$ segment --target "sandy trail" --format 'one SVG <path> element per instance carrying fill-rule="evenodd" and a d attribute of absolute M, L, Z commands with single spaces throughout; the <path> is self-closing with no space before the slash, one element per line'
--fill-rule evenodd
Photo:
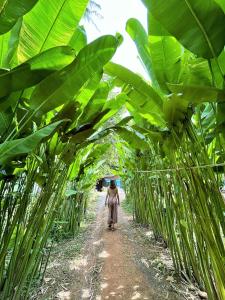
<path fill-rule="evenodd" d="M 169 284 L 163 277 L 159 280 L 160 274 L 151 264 L 151 260 L 147 262 L 148 254 L 154 259 L 160 249 L 146 242 L 132 225 L 131 218 L 119 206 L 118 213 L 118 223 L 115 231 L 108 230 L 107 221 L 108 208 L 104 206 L 106 192 L 101 192 L 97 204 L 95 221 L 90 224 L 85 237 L 86 241 L 83 245 L 83 249 L 78 258 L 72 250 L 76 244 L 76 240 L 61 243 L 58 249 L 58 254 L 53 257 L 53 267 L 49 266 L 46 275 L 48 282 L 40 288 L 47 291 L 41 293 L 41 296 L 32 298 L 33 299 L 48 300 L 52 299 L 69 300 L 80 300 L 84 299 L 93 300 L 103 300 L 108 299 L 121 300 L 133 300 L 138 299 L 147 300 L 182 300 L 184 298 L 171 290 Z M 124 193 L 120 189 L 120 195 L 121 201 L 124 197 Z M 66 254 L 69 248 L 69 256 Z M 143 266 L 143 259 L 145 264 Z"/>
<path fill-rule="evenodd" d="M 101 276 L 101 299 L 158 299 L 155 294 L 144 275 L 137 267 L 132 257 L 133 257 L 132 244 L 124 234 L 124 230 L 129 230 L 128 218 L 119 207 L 119 217 L 115 232 L 105 228 L 102 238 L 104 246 L 103 251 L 99 255 L 104 261 Z M 107 215 L 107 207 L 104 211 L 104 219 L 106 225 Z M 120 192 L 121 195 L 123 199 L 123 192 Z"/>

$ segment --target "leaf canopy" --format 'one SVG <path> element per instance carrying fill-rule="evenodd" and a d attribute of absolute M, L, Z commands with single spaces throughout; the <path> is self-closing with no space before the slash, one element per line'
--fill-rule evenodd
<path fill-rule="evenodd" d="M 175 36 L 181 43 L 185 47 L 197 55 L 208 59 L 210 58 L 217 57 L 221 52 L 225 44 L 225 37 L 224 33 L 225 29 L 225 16 L 220 6 L 213 0 L 172 0 L 168 1 L 160 0 L 142 0 L 142 1 L 153 15 L 171 35 Z"/>

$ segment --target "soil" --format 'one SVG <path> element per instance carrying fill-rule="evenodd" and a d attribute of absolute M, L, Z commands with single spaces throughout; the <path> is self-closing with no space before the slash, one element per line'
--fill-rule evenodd
<path fill-rule="evenodd" d="M 197 289 L 192 285 L 188 284 L 175 276 L 171 258 L 169 251 L 163 243 L 156 243 L 151 231 L 148 227 L 137 226 L 132 220 L 132 216 L 124 212 L 120 206 L 119 210 L 118 223 L 115 231 L 109 230 L 106 223 L 107 217 L 107 209 L 104 205 L 105 194 L 103 191 L 98 198 L 96 209 L 96 215 L 93 221 L 74 239 L 59 243 L 52 253 L 44 280 L 37 293 L 33 293 L 32 299 L 48 300 L 53 299 L 70 300 L 93 299 L 97 300 L 110 299 L 134 300 L 137 299 L 162 300 L 166 299 L 170 300 L 197 299 Z M 121 199 L 125 198 L 121 189 L 120 193 Z"/>

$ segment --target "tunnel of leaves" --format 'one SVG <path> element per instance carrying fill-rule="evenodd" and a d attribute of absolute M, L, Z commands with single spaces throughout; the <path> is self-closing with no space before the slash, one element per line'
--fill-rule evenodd
<path fill-rule="evenodd" d="M 148 20 L 147 33 L 138 19 L 127 20 L 126 30 L 135 44 L 149 80 L 145 79 L 126 68 L 110 61 L 123 40 L 119 34 L 115 36 L 105 35 L 88 44 L 84 26 L 79 25 L 84 15 L 90 13 L 89 0 L 59 0 L 55 1 L 39 0 L 11 0 L 0 4 L 0 229 L 0 299 L 28 299 L 32 283 L 43 278 L 53 240 L 75 235 L 88 205 L 89 194 L 97 179 L 111 171 L 122 177 L 127 199 L 132 205 L 136 222 L 151 225 L 156 239 L 163 238 L 171 252 L 176 272 L 207 291 L 210 300 L 225 299 L 225 260 L 224 240 L 225 230 L 224 216 L 225 205 L 219 188 L 223 182 L 225 159 L 225 91 L 224 87 L 225 65 L 225 6 L 223 0 L 143 0 Z"/>

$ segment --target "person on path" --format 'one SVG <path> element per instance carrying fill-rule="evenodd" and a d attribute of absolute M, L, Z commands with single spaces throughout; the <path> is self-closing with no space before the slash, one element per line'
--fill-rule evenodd
<path fill-rule="evenodd" d="M 114 231 L 114 224 L 117 223 L 118 215 L 118 211 L 117 206 L 120 205 L 119 194 L 114 180 L 110 180 L 110 185 L 107 191 L 106 199 L 105 200 L 105 207 L 108 203 L 108 227 L 113 229 Z"/>

